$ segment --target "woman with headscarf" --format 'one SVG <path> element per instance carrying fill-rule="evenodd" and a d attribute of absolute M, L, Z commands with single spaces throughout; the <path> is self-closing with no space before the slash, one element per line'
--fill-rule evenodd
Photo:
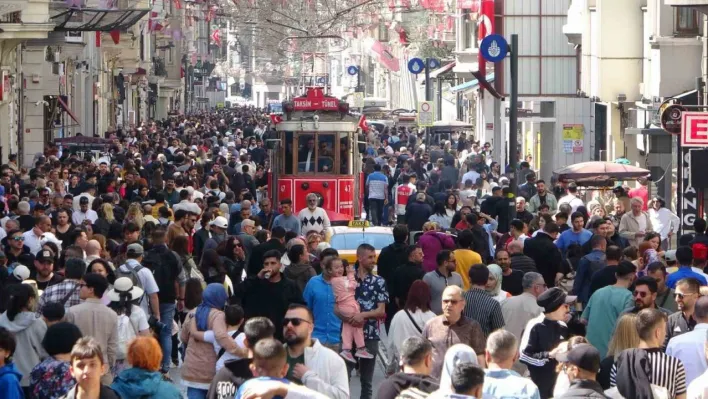
<path fill-rule="evenodd" d="M 183 385 L 187 387 L 187 397 L 192 398 L 206 398 L 210 384 L 216 373 L 216 367 L 217 357 L 212 344 L 203 340 L 205 331 L 213 331 L 215 339 L 226 351 L 244 357 L 248 355 L 241 351 L 227 332 L 223 309 L 228 299 L 226 291 L 222 284 L 212 283 L 207 286 L 202 295 L 202 302 L 196 309 L 189 313 L 183 325 L 180 337 L 182 342 L 188 342 L 181 376 Z"/>
<path fill-rule="evenodd" d="M 499 302 L 501 302 L 507 298 L 512 296 L 511 294 L 501 289 L 503 276 L 501 267 L 495 264 L 491 264 L 487 266 L 489 271 L 489 275 L 487 283 L 485 288 L 487 292 Z"/>
<path fill-rule="evenodd" d="M 451 376 L 457 365 L 464 363 L 471 363 L 475 365 L 478 365 L 477 355 L 473 349 L 467 345 L 463 344 L 455 344 L 448 349 L 445 355 L 443 368 L 440 380 L 440 390 L 437 392 L 444 393 L 452 392 L 451 380 Z"/>

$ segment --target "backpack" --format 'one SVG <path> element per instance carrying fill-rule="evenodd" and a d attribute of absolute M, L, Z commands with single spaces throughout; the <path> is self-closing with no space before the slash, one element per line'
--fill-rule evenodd
<path fill-rule="evenodd" d="M 134 286 L 144 289 L 144 288 L 138 274 L 144 267 L 139 264 L 131 268 L 125 263 L 127 271 L 122 270 L 122 266 L 117 268 L 115 271 L 116 279 L 118 278 L 125 277 L 129 278 L 132 282 Z M 138 300 L 140 298 L 134 298 L 134 300 Z"/>
<path fill-rule="evenodd" d="M 173 271 L 178 269 L 179 262 L 177 258 L 177 255 L 168 249 L 164 251 L 158 251 L 156 247 L 144 252 L 144 256 L 141 264 L 152 272 L 156 283 L 162 293 L 164 293 L 165 287 L 173 287 L 175 277 Z"/>
<path fill-rule="evenodd" d="M 128 316 L 124 314 L 118 315 L 117 334 L 117 340 L 116 359 L 126 359 L 128 346 L 133 339 L 137 336 L 136 330 L 137 330 Z"/>

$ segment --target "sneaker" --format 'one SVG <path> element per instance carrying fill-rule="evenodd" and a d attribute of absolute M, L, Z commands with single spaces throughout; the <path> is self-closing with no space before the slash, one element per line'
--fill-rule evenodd
<path fill-rule="evenodd" d="M 169 374 L 169 372 L 161 372 L 162 376 L 162 380 L 168 382 L 172 383 L 173 381 Z"/>
<path fill-rule="evenodd" d="M 344 351 L 340 352 L 340 356 L 350 363 L 356 363 L 356 361 L 353 356 L 351 352 L 347 350 L 342 350 Z"/>
<path fill-rule="evenodd" d="M 373 359 L 374 357 L 374 355 L 369 352 L 366 348 L 360 348 L 356 350 L 355 356 L 361 358 L 369 359 Z"/>

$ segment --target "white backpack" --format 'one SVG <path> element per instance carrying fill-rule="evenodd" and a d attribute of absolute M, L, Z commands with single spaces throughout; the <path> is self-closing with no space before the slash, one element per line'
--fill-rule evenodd
<path fill-rule="evenodd" d="M 117 332 L 118 336 L 116 359 L 122 360 L 126 359 L 127 355 L 128 346 L 133 339 L 137 336 L 137 328 L 133 324 L 129 317 L 124 314 L 120 314 L 118 318 Z"/>

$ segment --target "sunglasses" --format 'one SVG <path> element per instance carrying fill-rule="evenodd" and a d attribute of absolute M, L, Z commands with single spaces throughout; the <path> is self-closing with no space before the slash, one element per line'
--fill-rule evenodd
<path fill-rule="evenodd" d="M 295 328 L 299 326 L 303 323 L 310 323 L 310 321 L 299 318 L 284 318 L 283 321 L 283 325 L 285 328 L 288 324 L 292 324 Z"/>
<path fill-rule="evenodd" d="M 634 291 L 633 295 L 636 297 L 637 296 L 642 297 L 640 298 L 645 298 L 647 296 L 647 292 L 638 291 Z"/>
<path fill-rule="evenodd" d="M 685 298 L 683 297 L 695 295 L 695 293 L 685 293 L 687 294 L 679 293 L 678 292 L 674 294 L 675 298 L 682 300 Z"/>
<path fill-rule="evenodd" d="M 17 236 L 12 238 L 15 241 L 23 241 L 26 239 L 22 236 Z"/>

